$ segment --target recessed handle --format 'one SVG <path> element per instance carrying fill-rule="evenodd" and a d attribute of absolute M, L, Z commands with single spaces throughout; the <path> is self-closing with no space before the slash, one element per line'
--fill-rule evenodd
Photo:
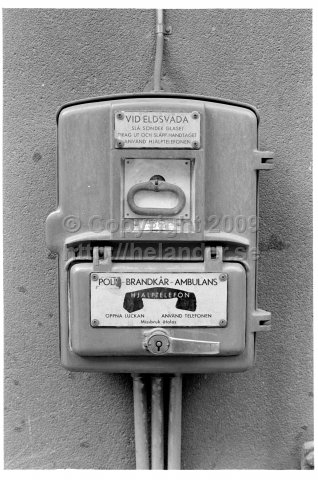
<path fill-rule="evenodd" d="M 185 206 L 186 200 L 185 194 L 181 188 L 174 184 L 171 184 L 165 181 L 161 181 L 159 182 L 157 178 L 154 183 L 151 179 L 150 181 L 137 184 L 130 188 L 127 195 L 127 202 L 131 210 L 135 213 L 142 216 L 173 216 L 179 214 Z M 136 194 L 141 191 L 149 191 L 161 193 L 164 192 L 171 192 L 175 194 L 177 198 L 177 204 L 173 207 L 169 208 L 157 207 L 141 207 L 136 204 L 134 198 Z"/>

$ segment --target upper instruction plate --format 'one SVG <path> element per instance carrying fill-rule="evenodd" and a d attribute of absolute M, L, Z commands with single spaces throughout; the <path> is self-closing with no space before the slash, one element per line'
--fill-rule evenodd
<path fill-rule="evenodd" d="M 195 111 L 189 113 L 181 112 L 144 111 L 142 112 L 128 111 L 130 112 L 121 111 L 115 113 L 115 146 L 118 148 L 155 148 L 170 149 L 182 148 L 196 149 L 200 148 L 200 114 Z"/>

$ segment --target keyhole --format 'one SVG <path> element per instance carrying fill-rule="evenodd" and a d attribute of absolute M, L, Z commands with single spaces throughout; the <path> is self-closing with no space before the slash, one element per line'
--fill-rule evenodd
<path fill-rule="evenodd" d="M 161 346 L 162 348 L 162 341 L 158 340 L 156 343 L 157 349 L 159 353 Z"/>

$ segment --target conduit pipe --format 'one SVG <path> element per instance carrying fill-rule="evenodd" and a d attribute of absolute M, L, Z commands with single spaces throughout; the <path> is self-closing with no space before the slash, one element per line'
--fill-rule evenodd
<path fill-rule="evenodd" d="M 132 375 L 133 379 L 134 412 L 135 438 L 136 469 L 142 469 L 149 470 L 149 451 L 148 432 L 147 409 L 147 400 L 146 387 L 142 377 L 139 375 Z"/>
<path fill-rule="evenodd" d="M 161 73 L 163 57 L 164 36 L 163 13 L 163 9 L 157 9 L 156 14 L 157 19 L 156 26 L 156 51 L 155 56 L 154 75 L 153 89 L 156 93 L 161 90 Z"/>
<path fill-rule="evenodd" d="M 181 431 L 182 409 L 182 376 L 177 374 L 171 377 L 170 384 L 169 412 L 168 429 L 168 470 L 181 470 Z"/>
<path fill-rule="evenodd" d="M 152 376 L 151 381 L 151 470 L 164 470 L 164 419 L 163 415 L 164 411 L 163 392 L 163 376 Z"/>

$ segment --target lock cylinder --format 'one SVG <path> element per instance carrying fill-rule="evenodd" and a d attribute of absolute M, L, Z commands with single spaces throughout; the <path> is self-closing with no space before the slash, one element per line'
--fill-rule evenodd
<path fill-rule="evenodd" d="M 168 335 L 159 330 L 160 331 L 156 331 L 146 340 L 145 345 L 148 351 L 153 354 L 156 355 L 162 355 L 168 352 L 170 346 L 170 342 L 169 337 Z"/>

